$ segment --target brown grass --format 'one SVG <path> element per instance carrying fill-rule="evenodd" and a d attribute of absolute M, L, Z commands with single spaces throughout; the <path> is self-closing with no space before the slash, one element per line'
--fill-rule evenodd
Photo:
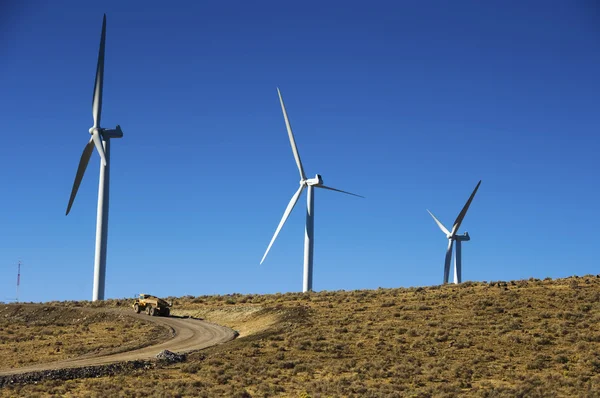
<path fill-rule="evenodd" d="M 244 338 L 191 355 L 186 363 L 111 377 L 65 381 L 46 381 L 34 386 L 12 386 L 0 391 L 4 395 L 40 396 L 55 395 L 100 397 L 107 396 L 203 396 L 266 397 L 270 396 L 313 397 L 404 397 L 457 396 L 498 397 L 599 396 L 600 386 L 600 277 L 588 276 L 554 280 L 536 280 L 437 286 L 421 288 L 299 294 L 206 296 L 175 299 L 175 311 L 198 314 L 211 321 L 222 322 L 244 331 Z"/>

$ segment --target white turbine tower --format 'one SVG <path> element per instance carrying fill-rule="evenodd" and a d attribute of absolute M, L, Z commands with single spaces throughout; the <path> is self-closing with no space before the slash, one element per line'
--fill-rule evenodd
<path fill-rule="evenodd" d="M 355 196 L 362 197 L 362 196 L 323 185 L 323 180 L 318 173 L 315 178 L 307 179 L 300 158 L 285 107 L 280 91 L 277 89 L 287 129 L 290 142 L 295 160 L 301 177 L 300 186 L 296 192 L 292 197 L 288 205 L 269 245 L 261 261 L 262 264 L 279 233 L 302 193 L 302 191 L 307 187 L 307 208 L 305 234 L 304 259 L 303 288 L 303 292 L 312 291 L 314 232 L 314 188 L 321 188 Z"/>
<path fill-rule="evenodd" d="M 454 283 L 457 284 L 462 282 L 462 271 L 461 248 L 461 242 L 470 240 L 469 232 L 465 232 L 464 235 L 457 235 L 458 230 L 479 187 L 482 181 L 480 180 L 463 208 L 457 217 L 452 228 L 451 232 L 428 210 L 427 210 L 439 227 L 446 235 L 449 241 L 444 264 L 444 283 L 448 283 L 452 254 L 453 242 L 456 241 L 455 267 L 454 270 Z"/>
<path fill-rule="evenodd" d="M 105 42 L 106 28 L 106 16 L 104 14 L 93 97 L 92 109 L 94 124 L 89 130 L 91 138 L 83 150 L 74 182 L 66 213 L 68 215 L 72 206 L 86 169 L 95 146 L 101 158 L 98 200 L 95 256 L 93 294 L 92 301 L 104 300 L 107 244 L 109 201 L 110 155 L 110 138 L 123 138 L 123 132 L 118 124 L 115 129 L 106 129 L 101 127 L 102 92 L 103 86 Z"/>

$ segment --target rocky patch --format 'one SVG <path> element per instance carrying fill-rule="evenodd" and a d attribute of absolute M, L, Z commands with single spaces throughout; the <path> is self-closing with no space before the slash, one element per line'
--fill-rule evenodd
<path fill-rule="evenodd" d="M 106 376 L 111 376 L 120 373 L 141 369 L 152 369 L 157 367 L 156 361 L 147 361 L 138 360 L 112 364 L 74 368 L 70 368 L 50 370 L 13 375 L 4 376 L 0 376 L 0 388 L 8 385 L 21 384 L 36 384 L 41 381 L 48 380 L 67 380 L 83 378 L 94 378 Z"/>
<path fill-rule="evenodd" d="M 170 364 L 173 363 L 182 362 L 186 360 L 186 355 L 184 354 L 179 354 L 172 352 L 168 350 L 164 350 L 155 356 L 160 361 L 165 362 Z"/>

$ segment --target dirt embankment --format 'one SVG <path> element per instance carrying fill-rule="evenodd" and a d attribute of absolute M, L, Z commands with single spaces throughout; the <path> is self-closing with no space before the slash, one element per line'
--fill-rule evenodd
<path fill-rule="evenodd" d="M 280 316 L 276 311 L 258 306 L 248 306 L 238 305 L 236 306 L 223 306 L 210 308 L 189 306 L 187 308 L 174 310 L 174 315 L 188 316 L 202 319 L 232 328 L 239 333 L 239 337 L 244 337 L 264 331 L 276 324 Z"/>

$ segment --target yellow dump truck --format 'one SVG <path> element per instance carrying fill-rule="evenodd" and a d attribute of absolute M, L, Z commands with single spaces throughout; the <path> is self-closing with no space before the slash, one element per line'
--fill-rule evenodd
<path fill-rule="evenodd" d="M 168 317 L 170 314 L 170 310 L 171 304 L 164 300 L 152 295 L 146 294 L 140 294 L 133 304 L 133 310 L 137 313 L 144 311 L 151 316 L 164 316 Z"/>

